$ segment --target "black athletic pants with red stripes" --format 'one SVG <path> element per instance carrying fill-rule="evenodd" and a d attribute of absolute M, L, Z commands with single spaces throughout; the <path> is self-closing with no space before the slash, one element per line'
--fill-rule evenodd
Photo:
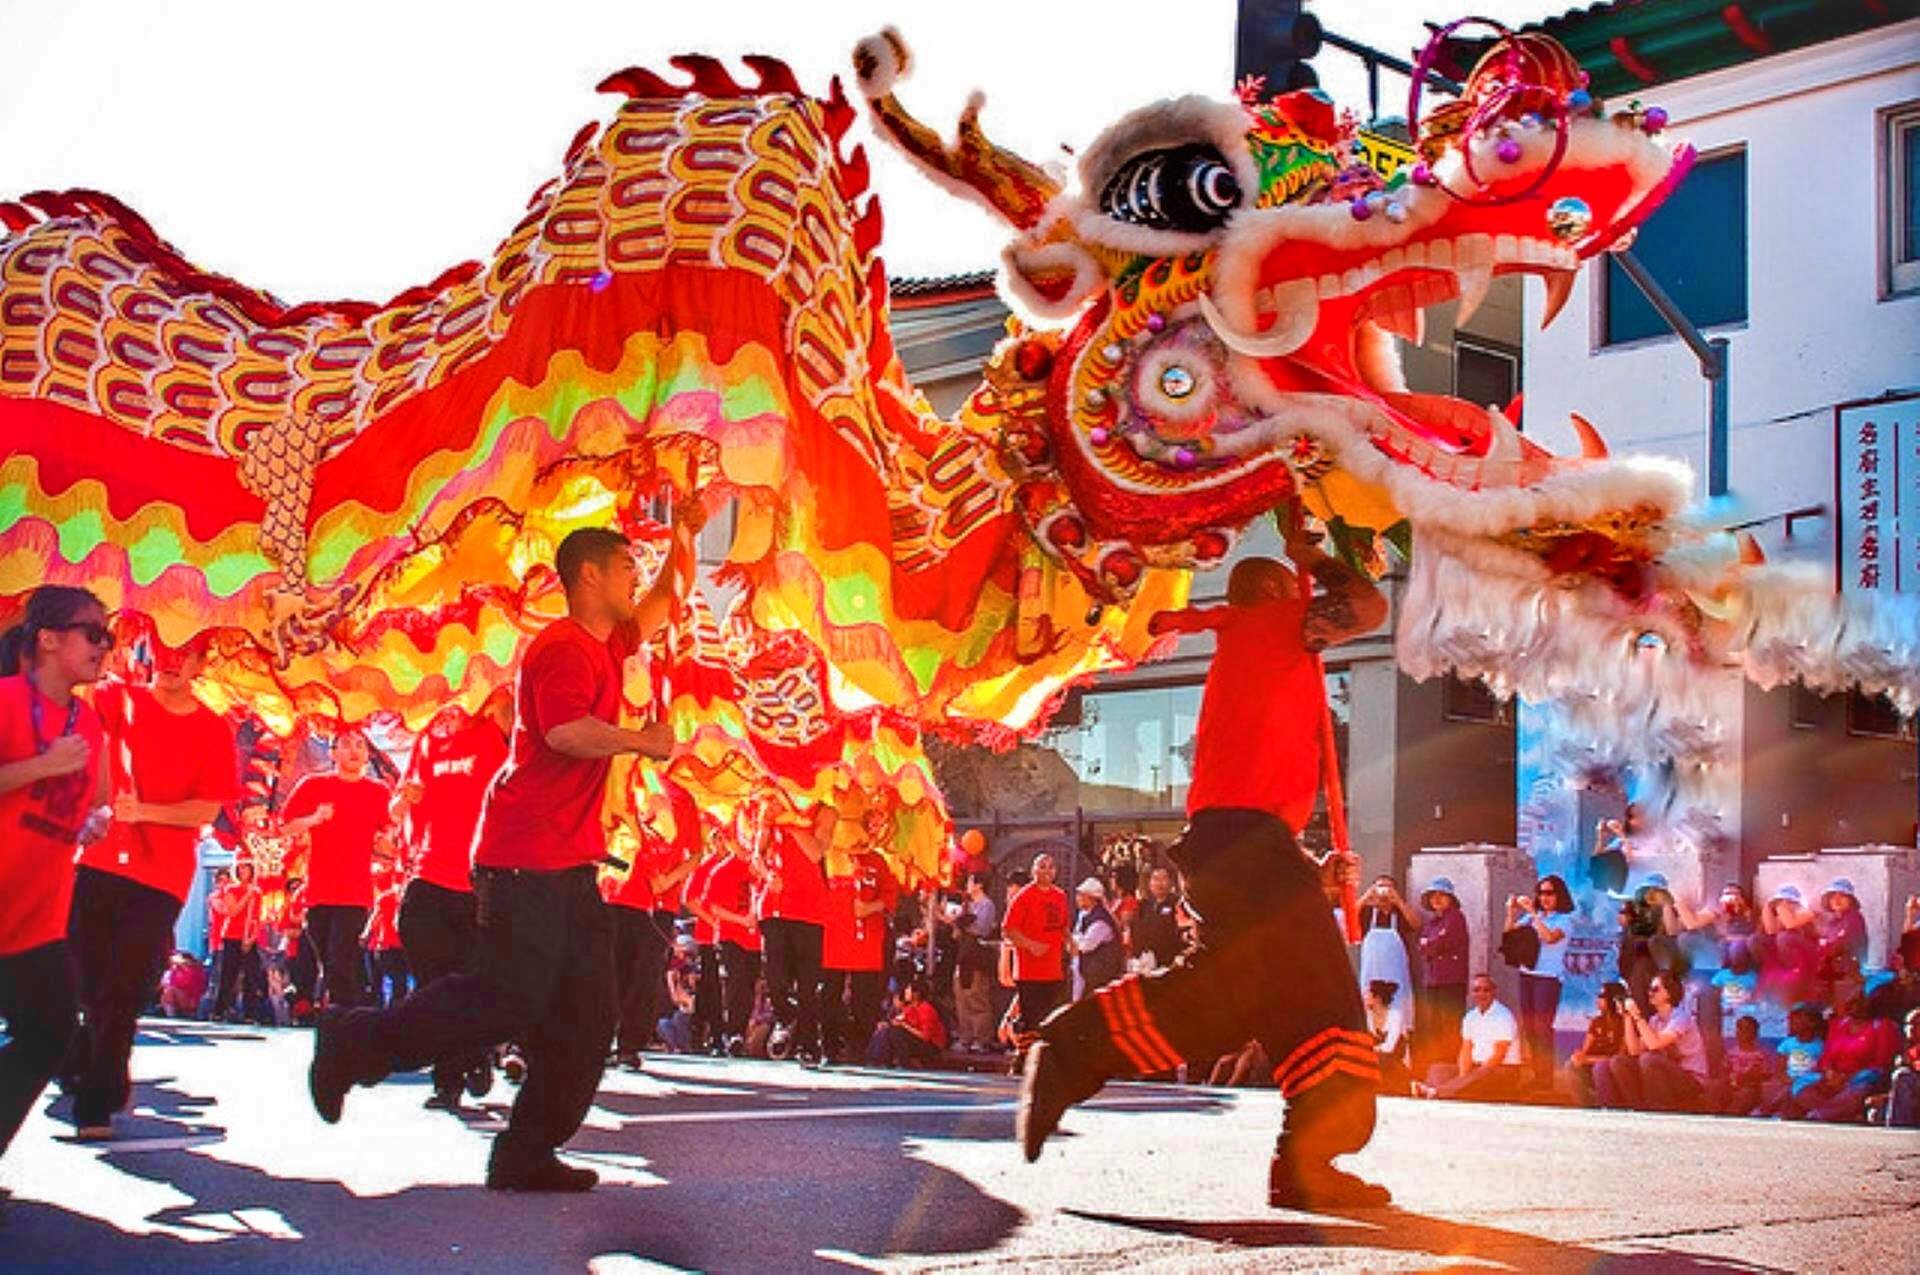
<path fill-rule="evenodd" d="M 1255 1038 L 1275 1064 L 1274 1076 L 1287 1101 L 1279 1151 L 1307 1163 L 1320 1163 L 1364 1147 L 1374 1128 L 1379 1069 L 1356 982 L 1314 864 L 1302 853 L 1284 823 L 1266 812 L 1237 809 L 1197 811 L 1171 855 L 1182 873 L 1188 906 L 1200 921 L 1196 945 L 1169 969 L 1112 983 L 1049 1018 L 1041 1032 L 1088 1097 L 1109 1077 L 1154 1073 L 1237 1050 Z"/>

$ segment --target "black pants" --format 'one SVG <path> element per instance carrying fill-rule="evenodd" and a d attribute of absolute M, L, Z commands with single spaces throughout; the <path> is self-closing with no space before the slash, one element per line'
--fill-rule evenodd
<path fill-rule="evenodd" d="M 785 918 L 770 918 L 760 922 L 765 972 L 775 1023 L 791 1031 L 794 1051 L 818 1052 L 820 1045 L 820 979 L 824 928 L 817 924 Z"/>
<path fill-rule="evenodd" d="M 1021 980 L 1016 983 L 1016 992 L 1019 1002 L 1019 1016 L 1018 1029 L 1022 1034 L 1035 1032 L 1051 1013 L 1069 1000 L 1070 982 L 1066 980 Z"/>
<path fill-rule="evenodd" d="M 1217 1057 L 1257 1040 L 1274 1063 L 1274 1078 L 1287 1101 L 1278 1151 L 1309 1164 L 1361 1149 L 1373 1134 L 1379 1067 L 1355 980 L 1314 865 L 1302 854 L 1283 822 L 1264 812 L 1217 808 L 1197 813 L 1171 854 L 1184 876 L 1188 904 L 1199 920 L 1196 944 L 1168 970 L 1122 978 L 1052 1016 L 1041 1031 L 1086 1097 L 1110 1076 L 1161 1072 L 1182 1062 Z"/>
<path fill-rule="evenodd" d="M 615 966 L 620 989 L 620 1003 L 617 1048 L 623 1054 L 638 1053 L 653 1039 L 665 1000 L 665 972 L 671 950 L 672 914 L 616 906 L 616 945 Z"/>
<path fill-rule="evenodd" d="M 369 998 L 365 982 L 360 939 L 367 923 L 368 909 L 341 905 L 317 905 L 310 908 L 307 919 L 307 930 L 321 968 L 325 1001 L 333 1007 L 350 1008 L 367 1004 Z"/>
<path fill-rule="evenodd" d="M 86 1023 L 71 1052 L 72 1072 L 77 1081 L 73 1114 L 77 1126 L 105 1125 L 125 1104 L 131 1092 L 129 1065 L 139 1014 L 154 998 L 172 946 L 172 931 L 182 904 L 169 894 L 119 875 L 83 866 L 77 869 L 68 927 L 68 944 L 77 978 L 77 995 Z"/>
<path fill-rule="evenodd" d="M 720 942 L 717 946 L 723 1033 L 728 1037 L 745 1038 L 754 1006 L 756 986 L 762 970 L 762 955 L 729 940 Z"/>
<path fill-rule="evenodd" d="M 237 939 L 223 940 L 215 959 L 215 976 L 216 996 L 211 1016 L 216 1021 L 223 1019 L 233 1006 L 238 996 L 245 1018 L 256 1022 L 271 1022 L 266 1003 L 267 994 L 265 969 L 257 949 Z"/>
<path fill-rule="evenodd" d="M 874 1035 L 869 1047 L 867 1061 L 873 1065 L 885 1067 L 905 1067 L 934 1062 L 943 1057 L 943 1051 L 928 1041 L 916 1035 L 897 1023 L 893 1023 Z"/>
<path fill-rule="evenodd" d="M 694 1048 L 711 1047 L 725 1037 L 724 990 L 719 947 L 715 944 L 703 944 L 698 947 L 699 960 L 693 1017 Z"/>
<path fill-rule="evenodd" d="M 77 1029 L 77 996 L 67 942 L 60 940 L 0 958 L 0 1019 L 6 1020 L 7 1040 L 0 1048 L 0 1155 L 4 1154 L 34 1104 L 63 1061 Z"/>
<path fill-rule="evenodd" d="M 416 878 L 406 887 L 398 917 L 398 929 L 418 989 L 426 987 L 444 976 L 468 971 L 476 944 L 475 897 L 471 892 L 457 892 Z M 446 1096 L 459 1091 L 465 1075 L 485 1065 L 486 1047 L 434 1060 L 432 1081 L 436 1092 Z"/>
<path fill-rule="evenodd" d="M 475 869 L 478 936 L 472 971 L 439 978 L 393 1008 L 352 1010 L 341 1021 L 342 1042 L 360 1083 L 373 1083 L 394 1070 L 413 1070 L 510 1040 L 519 1043 L 528 1068 L 507 1128 L 494 1152 L 493 1166 L 504 1171 L 539 1164 L 574 1134 L 589 1109 L 600 1080 L 616 1021 L 612 917 L 599 895 L 592 866 L 557 871 Z"/>
<path fill-rule="evenodd" d="M 820 1004 L 822 1047 L 827 1055 L 837 1057 L 864 1049 L 874 1035 L 884 991 L 882 971 L 849 971 L 828 969 L 822 975 Z"/>

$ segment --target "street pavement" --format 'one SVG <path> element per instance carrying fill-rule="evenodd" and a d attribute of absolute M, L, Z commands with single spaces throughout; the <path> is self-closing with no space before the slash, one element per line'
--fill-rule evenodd
<path fill-rule="evenodd" d="M 513 1095 L 503 1081 L 464 1118 L 422 1110 L 426 1079 L 408 1075 L 351 1094 L 342 1125 L 321 1124 L 304 1092 L 310 1033 L 148 1021 L 135 1056 L 136 1106 L 111 1146 L 74 1143 L 63 1100 L 31 1116 L 0 1169 L 0 1271 L 744 1271 L 861 1270 L 1230 1271 L 1435 1269 L 1733 1271 L 1920 1270 L 1920 1137 L 1910 1132 L 1510 1106 L 1385 1101 L 1376 1140 L 1351 1166 L 1394 1189 L 1395 1208 L 1335 1216 L 1268 1210 L 1264 1169 L 1282 1105 L 1276 1093 L 1122 1083 L 1071 1114 L 1038 1165 L 1025 1165 L 1011 1140 L 1015 1086 L 1007 1077 L 841 1069 L 812 1073 L 793 1064 L 648 1056 L 645 1074 L 610 1073 L 567 1159 L 599 1170 L 603 1184 L 585 1197 L 517 1196 L 483 1189 L 486 1146 Z"/>

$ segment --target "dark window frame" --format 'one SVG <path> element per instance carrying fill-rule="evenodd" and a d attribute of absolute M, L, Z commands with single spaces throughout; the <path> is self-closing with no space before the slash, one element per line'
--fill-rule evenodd
<path fill-rule="evenodd" d="M 1741 141 L 1700 156 L 1693 169 L 1695 175 L 1717 164 L 1737 159 L 1741 166 L 1741 220 L 1743 227 L 1742 242 L 1740 314 L 1736 317 L 1715 317 L 1704 319 L 1688 310 L 1685 296 L 1674 299 L 1701 330 L 1740 330 L 1750 322 L 1752 309 L 1751 280 L 1752 242 L 1750 222 L 1752 199 L 1747 143 Z M 1599 352 L 1638 348 L 1678 337 L 1655 312 L 1657 324 L 1651 331 L 1612 339 L 1613 289 L 1617 284 L 1639 299 L 1639 291 L 1606 253 L 1596 262 L 1594 351 Z M 1668 280 L 1660 281 L 1671 293 L 1674 289 Z M 1653 220 L 1658 218 L 1660 210 L 1656 210 Z"/>
<path fill-rule="evenodd" d="M 1905 204 L 1915 196 L 1915 187 L 1920 185 L 1920 174 L 1905 168 L 1902 162 L 1906 146 L 1920 136 L 1920 99 L 1880 110 L 1876 118 L 1876 173 L 1878 185 L 1880 300 L 1891 300 L 1920 294 L 1920 236 L 1913 242 L 1905 242 L 1911 229 L 1906 223 Z"/>

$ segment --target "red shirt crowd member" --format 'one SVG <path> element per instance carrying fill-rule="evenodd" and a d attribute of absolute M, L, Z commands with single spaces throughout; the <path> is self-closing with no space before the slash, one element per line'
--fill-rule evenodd
<path fill-rule="evenodd" d="M 753 1008 L 756 988 L 762 965 L 762 939 L 753 910 L 755 878 L 746 849 L 730 839 L 727 854 L 720 856 L 706 876 L 700 905 L 712 922 L 720 977 L 721 1016 L 726 1050 L 736 1055 L 744 1052 L 745 1036 Z"/>
<path fill-rule="evenodd" d="M 0 1017 L 8 1022 L 8 1039 L 0 1049 L 0 1155 L 4 1152 L 66 1052 L 76 1024 L 77 1006 L 65 936 L 73 883 L 73 855 L 99 799 L 103 737 L 98 717 L 73 691 L 97 679 L 112 639 L 101 603 L 85 590 L 47 585 L 29 595 L 22 623 L 0 635 Z"/>
<path fill-rule="evenodd" d="M 705 902 L 713 871 L 729 856 L 709 854 L 696 859 L 681 888 L 682 903 L 693 919 L 692 933 L 696 946 L 697 963 L 695 1001 L 693 1013 L 693 1035 L 695 1048 L 718 1051 L 724 1048 L 723 984 L 716 926 Z"/>
<path fill-rule="evenodd" d="M 629 869 L 624 876 L 610 879 L 608 902 L 614 909 L 616 929 L 615 960 L 620 979 L 620 1015 L 616 1038 L 616 1058 L 620 1065 L 637 1071 L 641 1065 L 640 1053 L 651 1041 L 667 1006 L 666 973 L 674 935 L 674 914 L 666 908 L 663 892 L 670 891 L 677 902 L 683 871 L 669 861 L 678 858 L 675 849 L 652 829 L 644 826 Z"/>
<path fill-rule="evenodd" d="M 392 1004 L 407 995 L 410 981 L 409 962 L 403 949 L 398 924 L 398 916 L 403 894 L 407 887 L 407 873 L 395 854 L 378 859 L 373 872 L 374 901 L 361 937 L 372 979 L 373 1003 Z M 392 836 L 383 836 L 382 851 L 392 851 Z"/>
<path fill-rule="evenodd" d="M 394 800 L 394 815 L 406 818 L 415 850 L 415 877 L 406 885 L 396 924 L 409 972 L 419 987 L 467 968 L 476 942 L 476 908 L 472 885 L 473 843 L 486 791 L 506 761 L 512 722 L 512 693 L 501 689 L 470 719 L 452 708 L 436 718 L 416 744 L 407 776 Z M 463 1088 L 482 1095 L 490 1084 L 489 1058 L 484 1050 L 435 1059 L 430 1109 L 458 1110 Z"/>
<path fill-rule="evenodd" d="M 225 1020 L 248 975 L 263 979 L 265 970 L 254 973 L 259 960 L 256 948 L 260 919 L 261 893 L 257 885 L 255 864 L 241 858 L 222 877 L 209 899 L 211 947 L 214 953 L 216 995 L 211 1017 L 216 1021 Z"/>
<path fill-rule="evenodd" d="M 409 821 L 416 855 L 416 879 L 450 892 L 471 894 L 474 837 L 486 791 L 507 759 L 511 712 L 511 700 L 504 696 L 490 702 L 480 715 L 468 720 L 453 712 L 437 717 L 416 745 L 407 776 L 394 803 Z"/>
<path fill-rule="evenodd" d="M 364 1004 L 367 996 L 360 941 L 373 900 L 372 868 L 376 838 L 389 823 L 392 791 L 368 772 L 370 744 L 358 730 L 342 730 L 333 743 L 333 772 L 309 775 L 295 785 L 282 815 L 288 832 L 307 835 L 309 844 L 306 878 L 309 932 L 322 968 L 325 1001 L 335 1007 L 352 1007 Z"/>
<path fill-rule="evenodd" d="M 777 823 L 767 830 L 761 876 L 755 897 L 755 913 L 760 919 L 764 974 L 775 1020 L 768 1051 L 776 1059 L 792 1055 L 807 1063 L 818 1059 L 821 1053 L 819 989 L 827 903 L 827 890 L 821 860 L 836 817 L 830 807 L 821 806 L 813 828 L 796 828 Z"/>
<path fill-rule="evenodd" d="M 827 1057 L 855 1058 L 874 1032 L 883 996 L 890 930 L 889 917 L 898 899 L 898 886 L 882 857 L 870 850 L 854 854 L 851 875 L 829 878 L 822 962 L 822 1017 L 823 1045 Z"/>
<path fill-rule="evenodd" d="M 1041 854 L 1032 861 L 1032 880 L 1011 899 L 1002 927 L 1004 937 L 1013 947 L 1013 972 L 1020 1004 L 1020 1029 L 1023 1034 L 1036 1031 L 1045 1017 L 1066 1000 L 1068 991 L 1066 949 L 1072 914 L 1066 894 L 1054 884 L 1058 870 L 1051 855 Z"/>
<path fill-rule="evenodd" d="M 561 1163 L 554 1151 L 575 1132 L 591 1105 L 616 1027 L 612 918 L 598 891 L 595 866 L 606 851 L 601 818 L 612 757 L 637 753 L 663 760 L 673 752 L 673 730 L 663 722 L 635 730 L 621 725 L 623 661 L 663 631 L 693 573 L 700 514 L 690 509 L 674 528 L 672 548 L 653 587 L 636 603 L 637 565 L 625 537 L 606 529 L 576 529 L 556 549 L 555 569 L 566 595 L 567 617 L 550 625 L 527 647 L 516 684 L 517 711 L 507 764 L 489 787 L 475 841 L 475 885 L 479 934 L 471 972 L 445 976 L 384 1012 L 322 1015 L 308 1082 L 321 1118 L 335 1122 L 353 1085 L 503 1040 L 537 1038 L 549 1045 L 527 1054 L 526 1093 L 546 1093 L 547 1101 L 516 1103 L 508 1129 L 493 1143 L 486 1182 L 496 1189 L 571 1191 L 590 1189 L 597 1175 Z"/>
<path fill-rule="evenodd" d="M 1258 557 L 1236 563 L 1227 582 L 1228 605 L 1154 616 L 1153 633 L 1212 631 L 1216 641 L 1197 728 L 1187 827 L 1174 851 L 1198 925 L 1198 944 L 1185 961 L 1153 977 L 1123 976 L 1050 1019 L 1026 1059 L 1017 1125 L 1025 1156 L 1034 1160 L 1067 1107 L 1092 1095 L 1113 1075 L 1155 1073 L 1256 1039 L 1275 1063 L 1273 1075 L 1286 1100 L 1284 1127 L 1269 1167 L 1269 1204 L 1290 1209 L 1386 1205 L 1387 1191 L 1333 1167 L 1334 1158 L 1359 1150 L 1372 1136 L 1379 1058 L 1318 866 L 1296 840 L 1314 809 L 1329 730 L 1319 649 L 1375 629 L 1387 619 L 1387 602 L 1365 577 L 1327 556 L 1297 520 L 1285 537 L 1292 568 Z M 1331 859 L 1337 886 L 1351 883 L 1352 858 Z"/>
<path fill-rule="evenodd" d="M 131 1091 L 129 1065 L 137 1019 L 172 950 L 173 930 L 195 874 L 198 833 L 238 794 L 238 759 L 230 727 L 196 700 L 192 688 L 205 663 L 203 649 L 196 643 L 182 651 L 154 650 L 155 684 L 151 690 L 118 682 L 103 686 L 93 699 L 105 729 L 114 821 L 104 838 L 81 852 L 69 925 L 69 940 L 79 974 L 79 993 L 87 1024 L 73 1096 L 78 1135 L 89 1140 L 111 1138 L 113 1114 L 123 1108 Z"/>

